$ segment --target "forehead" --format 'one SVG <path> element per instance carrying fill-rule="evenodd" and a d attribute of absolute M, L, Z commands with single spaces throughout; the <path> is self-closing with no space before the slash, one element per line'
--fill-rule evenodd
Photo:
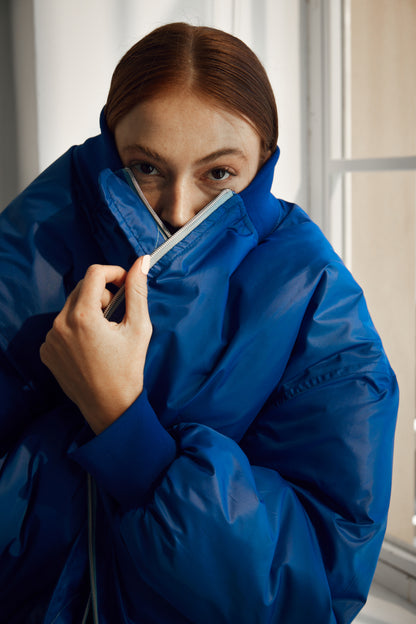
<path fill-rule="evenodd" d="M 123 117 L 115 128 L 115 138 L 119 150 L 124 149 L 129 145 L 146 142 L 150 147 L 159 150 L 164 147 L 171 150 L 173 146 L 178 147 L 178 143 L 183 144 L 194 152 L 207 152 L 231 146 L 244 150 L 260 149 L 260 139 L 257 133 L 249 122 L 241 117 L 218 106 L 214 101 L 203 99 L 192 93 L 182 93 L 178 91 L 173 91 L 158 95 L 139 104 Z"/>

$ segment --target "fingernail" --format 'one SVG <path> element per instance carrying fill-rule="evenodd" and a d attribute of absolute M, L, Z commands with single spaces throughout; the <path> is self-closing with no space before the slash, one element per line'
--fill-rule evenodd
<path fill-rule="evenodd" d="M 142 257 L 141 270 L 144 275 L 147 275 L 149 271 L 150 267 L 150 255 L 146 255 Z"/>

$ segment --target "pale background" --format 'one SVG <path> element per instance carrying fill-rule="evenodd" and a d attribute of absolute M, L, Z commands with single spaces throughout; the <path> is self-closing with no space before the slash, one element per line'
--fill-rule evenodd
<path fill-rule="evenodd" d="M 212 25 L 236 34 L 254 49 L 266 67 L 276 94 L 281 124 L 279 144 L 282 152 L 277 189 L 279 194 L 305 205 L 307 192 L 306 157 L 307 143 L 305 81 L 305 65 L 306 45 L 303 2 L 299 0 L 263 0 L 234 2 L 230 0 L 99 0 L 1 0 L 3 26 L 9 19 L 10 27 L 0 34 L 0 77 L 7 90 L 1 95 L 0 106 L 7 110 L 7 123 L 3 114 L 2 132 L 6 139 L 0 143 L 0 183 L 2 205 L 37 174 L 73 144 L 82 142 L 99 131 L 98 118 L 106 99 L 112 72 L 117 62 L 128 48 L 153 28 L 170 21 L 187 21 L 195 24 Z M 10 76 L 9 55 L 13 56 L 14 76 Z"/>
<path fill-rule="evenodd" d="M 416 568 L 414 554 L 416 514 L 415 503 L 415 416 L 416 188 L 416 0 L 151 0 L 0 0 L 0 209 L 40 172 L 71 146 L 99 132 L 98 117 L 106 99 L 112 71 L 125 51 L 151 29 L 172 20 L 217 26 L 240 37 L 254 49 L 266 67 L 276 95 L 279 116 L 281 156 L 274 185 L 275 194 L 303 206 L 323 228 L 363 286 L 371 312 L 399 380 L 401 400 L 396 439 L 393 488 L 388 536 L 409 548 L 401 595 L 416 602 Z M 403 169 L 394 159 L 408 157 Z M 381 168 L 379 157 L 391 160 Z M 335 186 L 343 191 L 338 195 L 333 192 Z"/>

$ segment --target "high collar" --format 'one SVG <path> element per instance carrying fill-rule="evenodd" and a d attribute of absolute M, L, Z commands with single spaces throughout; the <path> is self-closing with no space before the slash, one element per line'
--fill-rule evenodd
<path fill-rule="evenodd" d="M 74 167 L 76 172 L 77 186 L 80 191 L 83 204 L 88 203 L 90 212 L 95 213 L 95 208 L 102 200 L 100 193 L 98 181 L 100 173 L 105 169 L 109 169 L 114 172 L 122 168 L 123 166 L 117 150 L 114 138 L 107 125 L 103 108 L 100 117 L 100 124 L 101 134 L 89 140 L 74 149 Z M 280 154 L 278 146 L 275 151 L 264 164 L 250 184 L 239 195 L 245 206 L 248 215 L 258 233 L 259 241 L 277 226 L 283 216 L 281 203 L 270 193 L 276 165 Z"/>
<path fill-rule="evenodd" d="M 75 192 L 80 204 L 86 207 L 88 206 L 89 212 L 94 212 L 94 206 L 98 205 L 100 201 L 100 193 L 98 180 L 101 172 L 105 169 L 109 169 L 115 171 L 123 167 L 122 163 L 117 150 L 114 138 L 107 125 L 103 108 L 100 117 L 100 126 L 101 132 L 99 135 L 89 139 L 82 144 L 75 147 L 73 151 L 73 164 L 75 176 Z"/>
<path fill-rule="evenodd" d="M 271 188 L 273 181 L 276 165 L 280 155 L 280 150 L 278 146 L 275 151 L 264 164 L 250 184 L 239 194 L 245 205 L 248 215 L 257 231 L 260 241 L 277 226 L 283 215 L 281 203 L 271 194 Z"/>

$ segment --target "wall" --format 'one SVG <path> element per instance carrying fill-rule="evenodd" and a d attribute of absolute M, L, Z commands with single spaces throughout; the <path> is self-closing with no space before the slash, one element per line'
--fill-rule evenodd
<path fill-rule="evenodd" d="M 19 130 L 18 149 L 18 182 L 13 185 L 21 190 L 36 175 L 69 147 L 98 132 L 98 116 L 105 101 L 113 68 L 125 51 L 148 31 L 165 22 L 181 20 L 220 27 L 241 37 L 254 49 L 266 66 L 276 94 L 280 120 L 280 147 L 282 152 L 275 189 L 278 194 L 307 206 L 307 160 L 306 97 L 304 0 L 181 0 L 163 0 L 151 3 L 139 0 L 15 0 L 7 3 L 11 8 L 11 31 L 13 35 L 13 57 L 18 60 L 14 71 L 17 126 Z M 2 71 L 3 82 L 11 86 L 11 80 Z"/>
<path fill-rule="evenodd" d="M 10 31 L 10 7 L 8 2 L 0 2 L 0 79 L 2 87 L 0 89 L 1 136 L 0 149 L 0 206 L 4 206 L 14 194 L 17 187 L 17 161 L 15 99 L 13 72 L 12 38 Z"/>
<path fill-rule="evenodd" d="M 413 426 L 415 414 L 416 344 L 415 303 L 416 299 L 416 174 L 413 170 L 370 173 L 356 173 L 351 175 L 352 207 L 352 270 L 364 289 L 373 318 L 398 379 L 400 390 L 400 404 L 396 435 L 392 497 L 389 517 L 388 534 L 410 544 L 414 543 L 415 531 L 411 521 L 415 511 L 416 466 L 415 455 L 416 447 Z M 394 3 L 389 0 L 351 0 L 351 76 L 352 86 L 351 117 L 351 152 L 354 157 L 381 156 L 406 156 L 416 153 L 416 79 L 413 66 L 403 61 L 416 57 L 416 4 L 414 0 L 398 0 Z"/>

